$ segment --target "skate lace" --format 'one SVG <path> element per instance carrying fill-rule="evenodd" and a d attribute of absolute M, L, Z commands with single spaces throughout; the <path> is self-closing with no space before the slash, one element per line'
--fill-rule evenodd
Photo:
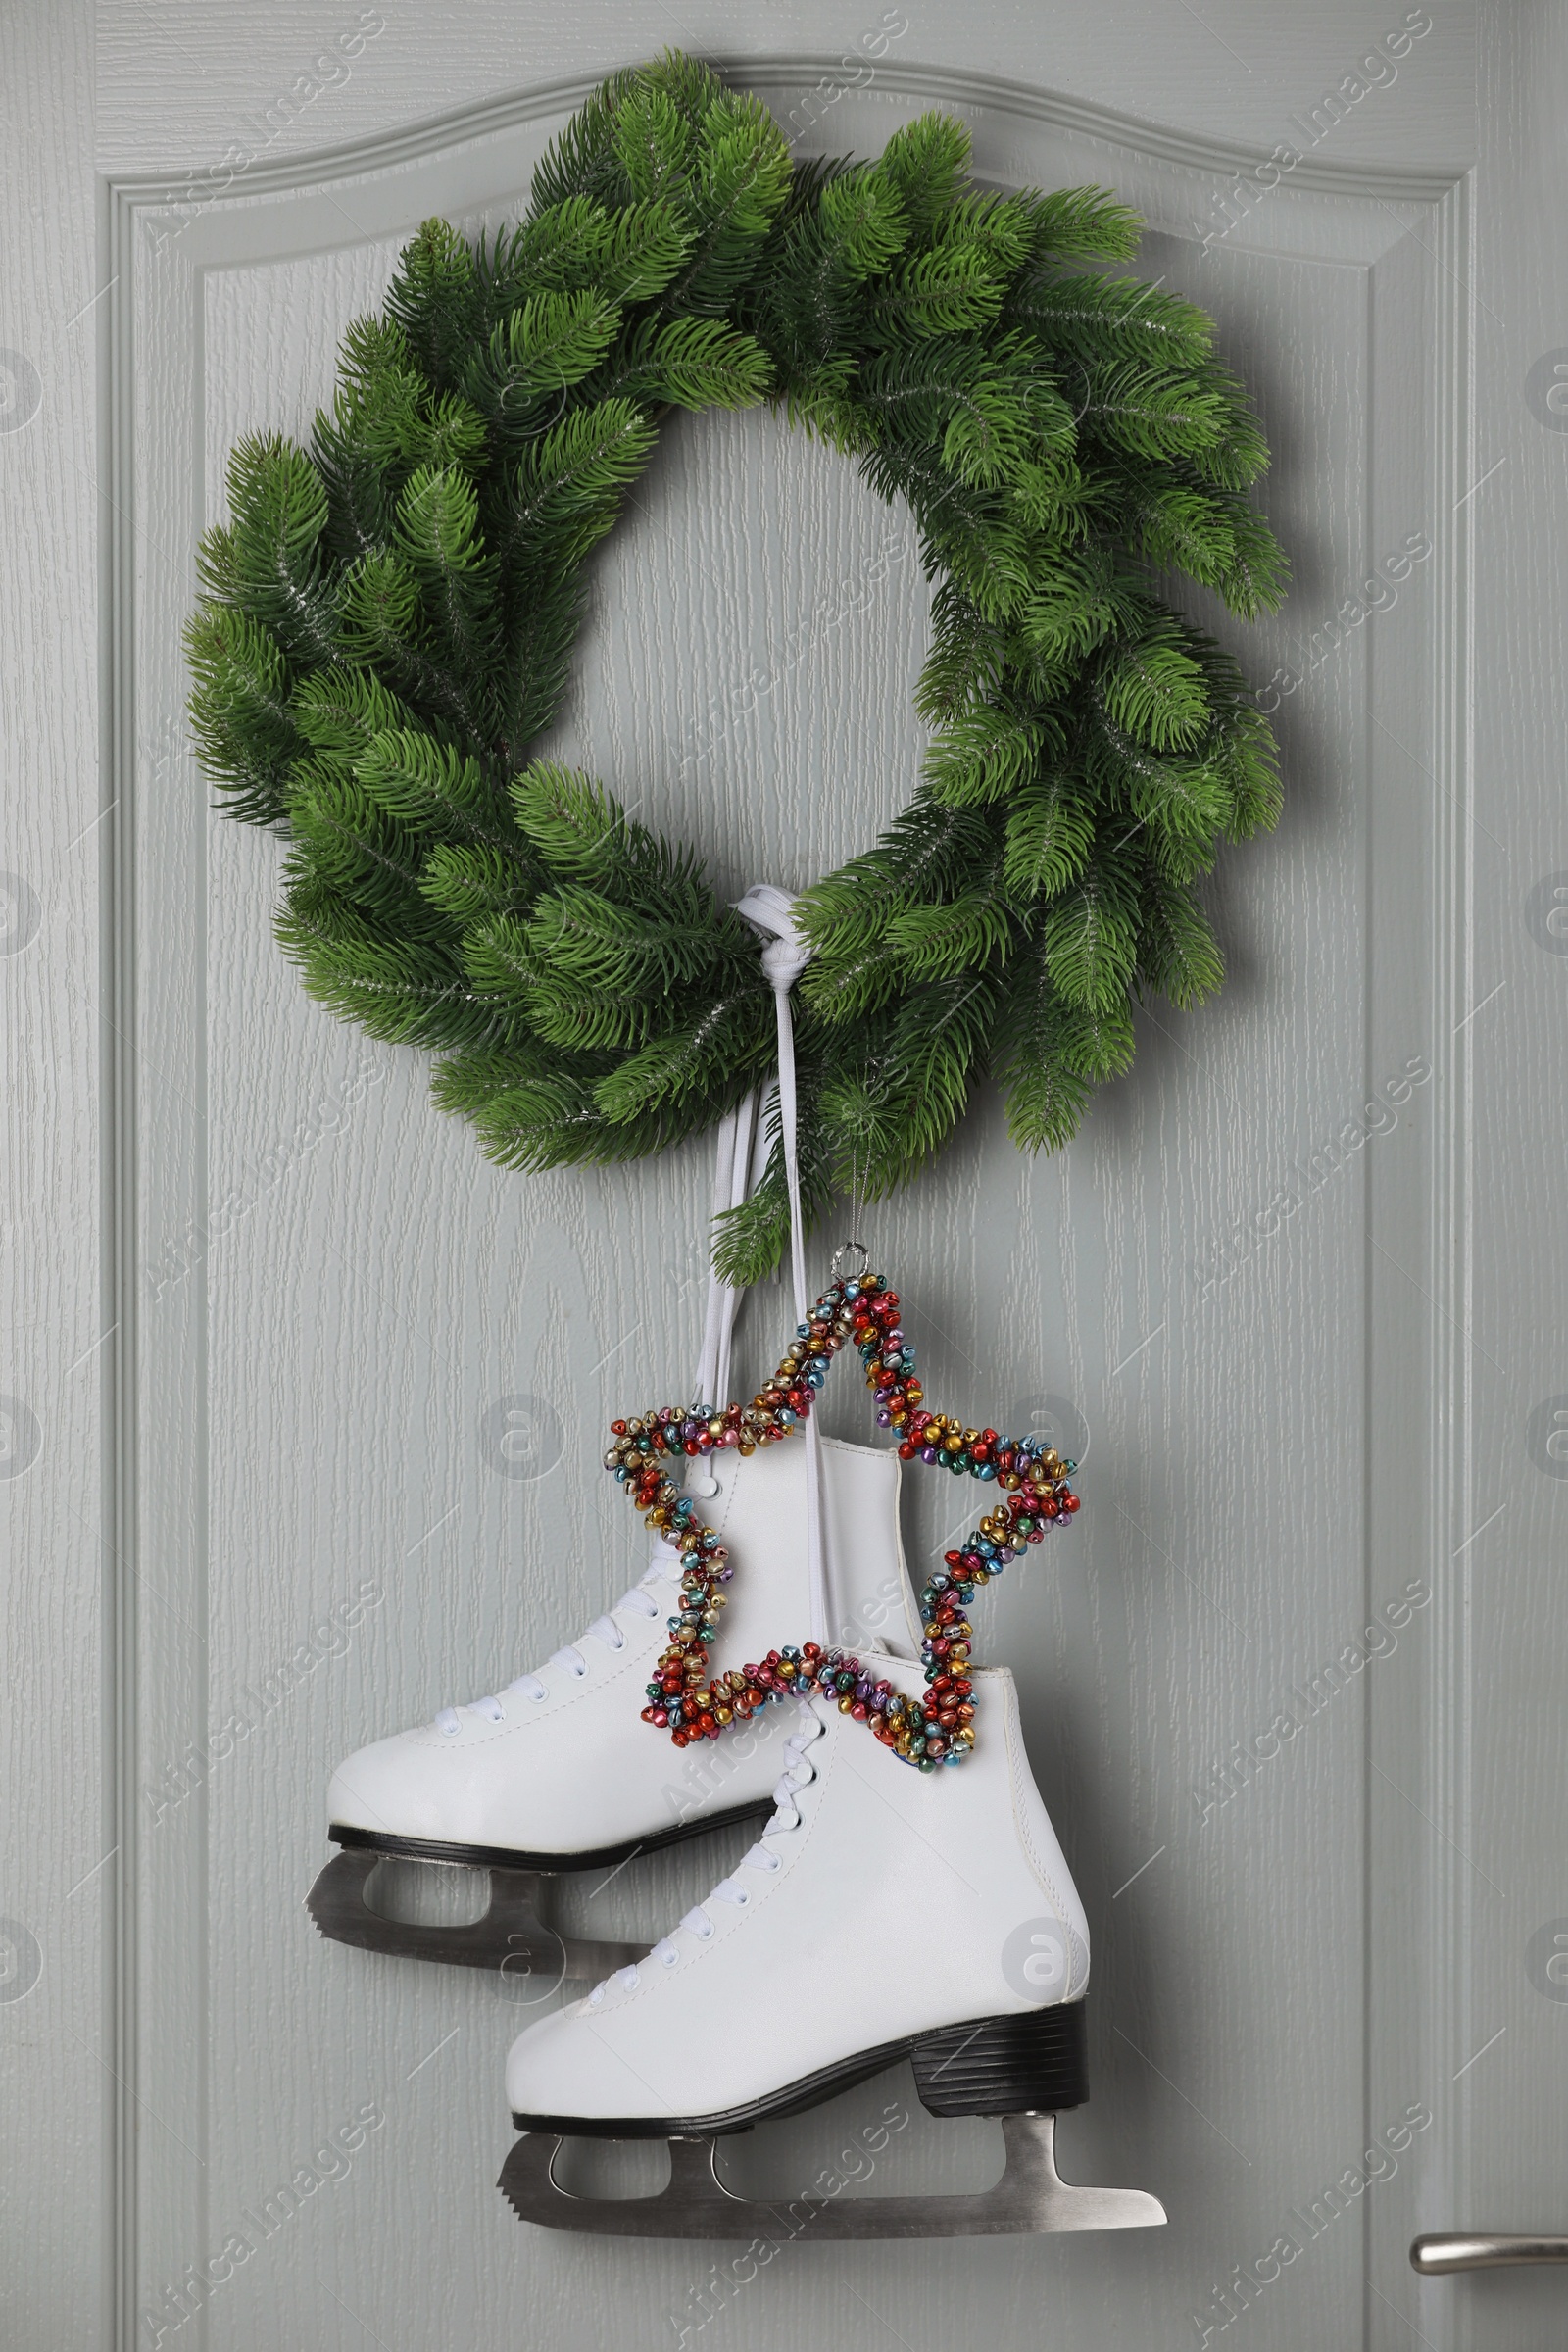
<path fill-rule="evenodd" d="M 552 1653 L 547 1663 L 580 1679 L 588 1672 L 588 1662 L 579 1643 L 593 1637 L 613 1654 L 626 1646 L 626 1635 L 614 1619 L 619 1612 L 654 1620 L 662 1613 L 656 1589 L 670 1580 L 662 1560 L 656 1560 L 641 1581 L 613 1604 L 613 1610 L 594 1619 L 576 1643 L 568 1643 Z M 506 1719 L 506 1698 L 515 1695 L 542 1702 L 550 1690 L 537 1672 L 526 1672 L 513 1680 L 502 1692 L 466 1702 L 466 1711 L 496 1725 Z M 434 1719 L 435 1728 L 445 1737 L 455 1737 L 459 1731 L 462 1707 L 454 1705 L 442 1708 Z"/>
<path fill-rule="evenodd" d="M 823 1734 L 823 1724 L 808 1711 L 803 1724 L 785 1742 L 786 1766 L 772 1792 L 775 1810 L 763 1833 L 763 1839 L 801 1826 L 802 1816 L 795 1801 L 796 1793 L 815 1781 L 817 1771 L 805 1751 Z M 720 1881 L 702 1903 L 687 1911 L 677 1925 L 705 1943 L 716 1933 L 710 1906 L 721 1903 L 740 1910 L 749 1907 L 754 1893 L 734 1874 Z M 782 1868 L 782 1856 L 760 1839 L 747 1851 L 738 1867 L 773 1876 Z M 627 1967 L 594 1987 L 588 1997 L 591 2006 L 600 2006 L 612 1984 L 629 1991 L 638 1987 L 642 1963 Z M 681 1957 L 680 1948 L 667 1936 L 655 1944 L 646 1959 L 673 1969 Z"/>

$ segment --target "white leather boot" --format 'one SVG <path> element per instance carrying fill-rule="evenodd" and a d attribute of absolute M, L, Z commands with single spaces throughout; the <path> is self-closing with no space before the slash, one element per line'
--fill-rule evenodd
<path fill-rule="evenodd" d="M 773 1818 L 736 1871 L 644 1958 L 520 2035 L 507 2062 L 507 2098 L 521 2132 L 501 2183 L 522 2217 L 548 2226 L 653 2235 L 748 2234 L 776 2210 L 750 2206 L 724 2189 L 714 2155 L 686 2147 L 808 2107 L 907 2056 L 923 2102 L 933 2112 L 1009 2117 L 1009 2175 L 983 2198 L 841 2200 L 811 2208 L 800 2225 L 822 2236 L 884 2236 L 1129 2226 L 1164 2221 L 1163 2208 L 1140 2192 L 1068 2188 L 1054 2173 L 1051 2128 L 1055 2110 L 1086 2098 L 1082 2002 L 1089 1972 L 1088 1924 L 1022 1747 L 1013 1681 L 1002 1668 L 975 1671 L 976 1746 L 957 1771 L 906 1770 L 830 1697 L 799 1701 Z M 577 2199 L 559 2189 L 551 2168 L 560 2135 L 672 2139 L 676 2173 L 658 2198 Z M 911 1695 L 919 1679 L 899 1659 L 863 1657 L 864 1667 Z"/>
<path fill-rule="evenodd" d="M 789 1726 L 775 1704 L 717 1742 L 699 1741 L 682 1751 L 641 1718 L 649 1677 L 681 1605 L 679 1553 L 661 1542 L 647 1575 L 578 1640 L 494 1696 L 443 1710 L 430 1725 L 379 1740 L 350 1756 L 331 1779 L 328 1834 L 345 1850 L 320 1873 L 308 1903 L 321 1934 L 366 1949 L 509 1970 L 597 1976 L 639 1949 L 558 1936 L 537 1919 L 539 1874 L 604 1868 L 726 1823 L 768 1813 Z M 701 1512 L 722 1539 L 734 1570 L 713 1662 L 719 1670 L 765 1658 L 770 1649 L 801 1638 L 808 1623 L 806 1447 L 790 1443 L 749 1454 L 715 1453 L 699 1473 L 718 1486 Z M 871 1642 L 912 1657 L 920 1640 L 899 1531 L 900 1459 L 893 1450 L 821 1441 L 832 1638 L 858 1648 Z M 490 1910 L 470 1927 L 443 1928 L 394 1920 L 368 1908 L 365 1884 L 386 1856 L 480 1867 L 491 1871 Z"/>

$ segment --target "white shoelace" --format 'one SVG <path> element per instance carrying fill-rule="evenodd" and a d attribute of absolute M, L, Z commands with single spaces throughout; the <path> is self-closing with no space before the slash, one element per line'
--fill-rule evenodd
<path fill-rule="evenodd" d="M 653 1621 L 662 1613 L 656 1587 L 672 1583 L 679 1573 L 672 1554 L 668 1570 L 658 1558 L 639 1584 L 616 1601 L 613 1612 L 601 1615 L 590 1624 L 580 1642 L 592 1637 L 613 1654 L 626 1647 L 626 1634 L 615 1621 L 615 1612 L 627 1613 Z M 467 1711 L 498 1725 L 507 1715 L 506 1698 L 515 1695 L 542 1702 L 549 1694 L 549 1689 L 538 1673 L 527 1672 L 512 1680 L 503 1692 L 467 1702 Z M 564 1645 L 550 1655 L 548 1663 L 579 1679 L 588 1672 L 588 1661 L 578 1643 Z M 443 1707 L 434 1718 L 435 1728 L 445 1737 L 455 1737 L 460 1729 L 460 1707 Z"/>
<path fill-rule="evenodd" d="M 802 1819 L 795 1794 L 816 1779 L 815 1770 L 805 1751 L 823 1734 L 824 1726 L 808 1710 L 803 1725 L 785 1741 L 786 1766 L 772 1792 L 775 1808 L 762 1838 L 800 1827 Z M 716 1928 L 709 1907 L 720 1903 L 738 1910 L 750 1907 L 754 1893 L 734 1874 L 720 1881 L 702 1903 L 689 1910 L 677 1924 L 703 1943 L 711 1939 Z M 762 1840 L 748 1849 L 738 1867 L 773 1876 L 783 1867 L 783 1856 Z M 587 1995 L 591 2006 L 601 2004 L 612 1984 L 629 1991 L 638 1987 L 641 1963 L 621 1969 Z M 682 1955 L 672 1938 L 667 1936 L 655 1944 L 646 1958 L 666 1968 L 674 1968 Z"/>
<path fill-rule="evenodd" d="M 797 1091 L 790 995 L 812 953 L 794 919 L 795 899 L 769 884 L 754 884 L 733 907 L 766 942 L 760 958 L 775 997 L 778 1066 L 776 1094 L 790 1205 L 792 1263 L 798 1319 L 807 1313 L 804 1234 L 799 1182 Z M 766 1122 L 760 1117 L 760 1091 L 754 1088 L 718 1125 L 712 1219 L 743 1205 L 759 1183 L 767 1159 Z M 693 1392 L 696 1402 L 722 1408 L 728 1394 L 732 1338 L 741 1296 L 710 1271 L 703 1344 Z M 808 1544 L 815 1558 L 809 1522 L 820 1515 L 817 1443 L 808 1424 L 806 1438 L 808 1455 Z M 707 1499 L 720 1492 L 711 1463 L 699 1460 L 687 1471 L 687 1491 Z M 825 1593 L 819 1574 L 812 1577 L 813 1596 L 820 1596 L 825 1623 Z M 823 1639 L 821 1626 L 813 1625 L 814 1638 Z"/>
<path fill-rule="evenodd" d="M 813 953 L 795 919 L 796 900 L 772 885 L 754 885 L 734 907 L 755 928 L 770 936 L 760 960 L 774 993 L 778 1058 L 778 1108 L 790 1212 L 792 1275 L 801 1334 L 804 1338 L 808 1301 L 799 1163 L 797 1084 L 790 995 Z M 809 1638 L 822 1644 L 828 1639 L 829 1602 L 826 1574 L 820 1432 L 815 1414 L 807 1419 L 804 1434 L 807 1468 L 807 1540 Z"/>

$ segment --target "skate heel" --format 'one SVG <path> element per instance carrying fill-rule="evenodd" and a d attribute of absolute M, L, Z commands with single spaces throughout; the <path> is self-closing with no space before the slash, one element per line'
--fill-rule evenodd
<path fill-rule="evenodd" d="M 937 2116 L 1051 2114 L 1085 2103 L 1088 2095 L 1084 2004 L 1082 2000 L 948 2028 L 923 2037 L 909 2053 L 922 2106 Z"/>

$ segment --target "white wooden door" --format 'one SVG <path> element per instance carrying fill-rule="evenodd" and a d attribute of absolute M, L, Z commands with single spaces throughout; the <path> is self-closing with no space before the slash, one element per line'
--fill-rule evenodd
<path fill-rule="evenodd" d="M 1113 6 L 751 12 L 724 5 L 345 7 L 120 0 L 7 19 L 11 176 L 0 356 L 8 808 L 0 937 L 12 1119 L 0 1426 L 9 1833 L 0 1882 L 0 2062 L 7 2074 L 0 2277 L 9 2342 L 243 2349 L 837 2341 L 1512 2347 L 1560 2340 L 1568 2277 L 1552 2270 L 1422 2282 L 1405 2259 L 1416 2230 L 1568 2223 L 1561 1604 L 1568 1412 L 1560 1239 L 1568 862 L 1559 790 L 1567 325 L 1559 262 L 1568 23 L 1548 6 Z M 802 152 L 875 152 L 895 124 L 935 104 L 962 113 L 989 179 L 1111 184 L 1149 219 L 1140 267 L 1204 301 L 1258 400 L 1276 459 L 1262 495 L 1297 575 L 1278 621 L 1225 635 L 1278 718 L 1288 798 L 1278 834 L 1224 860 L 1211 899 L 1232 974 L 1216 1004 L 1143 1024 L 1137 1063 L 1058 1159 L 1021 1161 L 985 1104 L 932 1176 L 876 1221 L 936 1388 L 998 1422 L 1052 1410 L 1082 1434 L 1084 1510 L 1072 1543 L 990 1600 L 981 1646 L 1019 1675 L 1032 1756 L 1093 1920 L 1093 2103 L 1062 2127 L 1069 2171 L 1157 2190 L 1170 2228 L 1118 2239 L 788 2250 L 754 2274 L 733 2248 L 578 2241 L 520 2229 L 492 2186 L 510 2138 L 499 2069 L 527 2005 L 475 1979 L 322 1945 L 302 1911 L 337 1756 L 519 1669 L 600 1608 L 631 1557 L 594 1470 L 602 1423 L 684 1372 L 698 1316 L 704 1151 L 612 1175 L 504 1176 L 430 1106 L 416 1057 L 368 1044 L 305 1001 L 270 938 L 278 846 L 216 818 L 184 746 L 179 629 L 234 436 L 309 422 L 348 318 L 376 301 L 402 238 L 431 211 L 475 226 L 514 215 L 538 152 L 602 72 L 678 40 L 764 94 Z M 754 416 L 680 422 L 605 555 L 563 744 L 707 848 L 720 879 L 801 884 L 861 844 L 908 793 L 921 742 L 907 705 L 927 611 L 909 535 L 844 466 Z M 910 2121 L 877 2168 L 877 2189 L 974 2186 L 998 2161 L 994 2129 L 927 2120 L 904 2085 Z M 754 2188 L 788 2193 L 853 2143 L 880 2084 L 754 2137 L 737 2159 Z M 613 1936 L 678 1913 L 729 1857 L 713 1844 L 624 1872 L 591 1911 Z M 911 1557 L 944 1533 L 935 1497 L 911 1497 Z M 524 1414 L 522 1476 L 494 1432 Z"/>

